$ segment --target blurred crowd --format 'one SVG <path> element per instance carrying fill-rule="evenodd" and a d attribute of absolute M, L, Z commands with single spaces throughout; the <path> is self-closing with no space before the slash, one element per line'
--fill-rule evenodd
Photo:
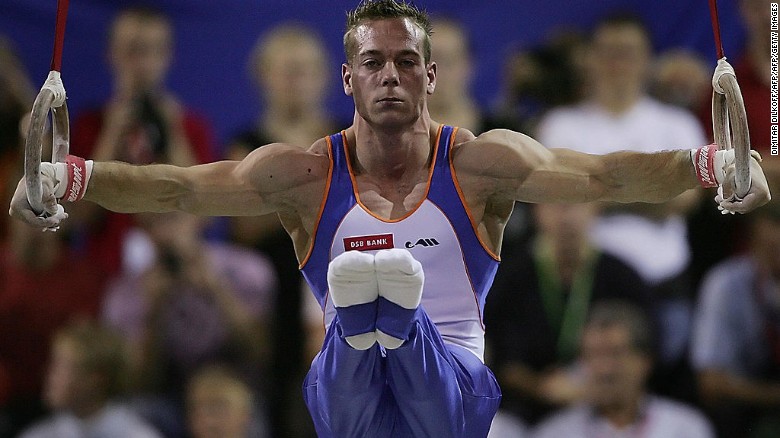
<path fill-rule="evenodd" d="M 179 437 L 206 438 L 313 437 L 313 428 L 302 399 L 300 383 L 325 334 L 319 309 L 302 282 L 292 244 L 275 216 L 208 219 L 181 214 L 117 215 L 85 202 L 67 206 L 71 216 L 58 233 L 43 233 L 0 215 L 0 437 Z M 502 262 L 485 308 L 486 358 L 505 394 L 490 437 L 687 437 L 759 438 L 780 436 L 780 197 L 747 216 L 719 215 L 709 190 L 698 189 L 663 204 L 516 205 L 503 242 Z M 438 63 L 437 88 L 428 105 L 433 119 L 479 133 L 499 126 L 525 132 L 549 148 L 564 147 L 598 155 L 623 150 L 651 152 L 666 148 L 692 149 L 712 142 L 710 63 L 683 47 L 656 53 L 649 31 L 639 17 L 618 11 L 602 18 L 593 28 L 558 31 L 537 47 L 519 45 L 506 52 L 500 96 L 490 107 L 480 107 L 469 91 L 474 71 L 467 28 L 451 18 L 434 17 L 433 60 Z M 119 11 L 107 34 L 112 95 L 101 106 L 71 116 L 71 153 L 97 160 L 190 165 L 222 159 L 240 159 L 265 143 L 282 142 L 305 146 L 350 124 L 328 116 L 326 72 L 337 67 L 313 29 L 286 22 L 261 34 L 247 62 L 261 108 L 255 123 L 219 145 L 208 118 L 181 102 L 164 84 L 175 48 L 173 23 L 161 11 L 138 7 Z M 770 9 L 766 0 L 738 0 L 748 39 L 741 53 L 731 57 L 745 100 L 753 150 L 760 151 L 771 189 L 780 194 L 780 159 L 770 156 Z M 6 205 L 23 169 L 23 147 L 35 90 L 10 41 L 0 39 L 0 205 Z"/>

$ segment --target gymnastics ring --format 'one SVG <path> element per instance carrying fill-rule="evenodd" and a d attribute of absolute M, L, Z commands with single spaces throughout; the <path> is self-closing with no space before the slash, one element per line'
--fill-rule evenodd
<path fill-rule="evenodd" d="M 40 167 L 42 151 L 42 141 L 50 108 L 52 113 L 52 133 L 53 137 L 52 150 L 52 162 L 64 162 L 69 150 L 69 119 L 67 105 L 63 103 L 60 107 L 52 107 L 55 97 L 55 93 L 48 89 L 42 89 L 36 98 L 31 114 L 31 119 L 25 146 L 25 176 L 27 191 L 27 199 L 34 211 L 41 215 L 44 211 L 42 200 L 42 185 L 40 175 Z"/>
<path fill-rule="evenodd" d="M 713 78 L 712 111 L 712 117 L 714 140 L 720 149 L 728 150 L 733 148 L 735 153 L 735 170 L 736 196 L 741 199 L 749 192 L 751 182 L 749 166 L 750 162 L 751 147 L 744 101 L 733 68 L 726 62 L 721 41 L 717 7 L 717 0 L 709 0 L 712 23 L 718 59 L 717 75 L 719 69 L 725 69 L 725 71 Z"/>
<path fill-rule="evenodd" d="M 25 145 L 25 163 L 24 167 L 28 201 L 33 210 L 39 215 L 44 214 L 44 206 L 42 200 L 42 186 L 40 174 L 40 167 L 42 151 L 42 142 L 50 109 L 52 114 L 52 162 L 64 162 L 69 150 L 69 143 L 70 139 L 68 110 L 65 101 L 65 91 L 60 78 L 61 61 L 68 4 L 68 0 L 58 0 L 54 49 L 49 76 L 36 98 L 31 113 L 31 118 Z"/>
<path fill-rule="evenodd" d="M 723 74 L 719 78 L 717 83 L 724 93 L 722 94 L 714 88 L 712 96 L 712 109 L 714 141 L 722 149 L 728 150 L 733 148 L 735 152 L 736 192 L 737 197 L 742 198 L 747 194 L 751 184 L 749 165 L 751 147 L 746 114 L 743 98 L 735 74 Z M 725 63 L 725 57 L 721 60 Z"/>

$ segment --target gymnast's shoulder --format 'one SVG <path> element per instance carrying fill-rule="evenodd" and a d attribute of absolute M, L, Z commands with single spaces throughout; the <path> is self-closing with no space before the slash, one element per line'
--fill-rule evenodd
<path fill-rule="evenodd" d="M 319 177 L 326 177 L 330 163 L 326 139 L 320 139 L 308 147 L 303 147 L 286 143 L 271 143 L 258 148 L 249 153 L 238 165 L 238 172 L 243 171 L 254 178 L 271 179 L 275 178 L 285 181 L 292 179 L 297 180 L 301 179 L 306 180 Z"/>
<path fill-rule="evenodd" d="M 524 169 L 530 170 L 552 159 L 552 153 L 538 142 L 529 136 L 522 133 L 506 129 L 494 129 L 476 136 L 471 132 L 465 129 L 459 129 L 456 134 L 452 154 L 453 166 L 459 171 L 474 174 L 489 175 L 496 172 L 509 171 L 512 175 L 517 176 L 517 172 Z"/>

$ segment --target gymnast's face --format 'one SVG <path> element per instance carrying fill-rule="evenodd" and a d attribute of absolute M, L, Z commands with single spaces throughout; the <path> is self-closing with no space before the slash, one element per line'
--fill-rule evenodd
<path fill-rule="evenodd" d="M 400 18 L 368 21 L 358 26 L 352 33 L 356 48 L 355 53 L 347 64 L 342 65 L 342 75 L 345 94 L 353 96 L 357 113 L 371 125 L 386 128 L 397 128 L 414 124 L 423 114 L 427 114 L 427 95 L 432 94 L 435 87 L 436 69 L 435 63 L 425 63 L 423 53 L 424 31 L 410 20 Z"/>

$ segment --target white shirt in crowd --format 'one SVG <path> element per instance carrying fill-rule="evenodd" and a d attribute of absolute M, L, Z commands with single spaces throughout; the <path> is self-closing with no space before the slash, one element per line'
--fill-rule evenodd
<path fill-rule="evenodd" d="M 698 411 L 691 407 L 675 401 L 658 397 L 650 396 L 645 399 L 638 418 L 636 422 L 626 427 L 618 429 L 605 419 L 597 415 L 590 406 L 582 404 L 571 407 L 551 416 L 536 427 L 530 436 L 534 438 L 689 438 L 714 438 L 715 434 L 708 420 Z"/>
<path fill-rule="evenodd" d="M 692 149 L 706 144 L 704 133 L 698 120 L 687 111 L 644 97 L 623 114 L 616 115 L 591 102 L 551 110 L 540 123 L 537 135 L 538 140 L 548 148 L 567 148 L 587 153 L 600 155 L 623 150 L 642 152 L 654 152 L 673 149 Z M 632 266 L 648 284 L 655 285 L 682 273 L 689 263 L 690 255 L 685 222 L 681 216 L 668 217 L 664 220 L 651 220 L 640 216 L 628 214 L 614 214 L 600 218 L 594 226 L 591 236 L 596 245 Z"/>
<path fill-rule="evenodd" d="M 69 413 L 64 412 L 58 413 L 35 424 L 21 434 L 18 438 L 163 438 L 161 434 L 151 427 L 133 411 L 123 405 L 109 404 L 96 414 L 88 419 L 81 419 Z"/>

